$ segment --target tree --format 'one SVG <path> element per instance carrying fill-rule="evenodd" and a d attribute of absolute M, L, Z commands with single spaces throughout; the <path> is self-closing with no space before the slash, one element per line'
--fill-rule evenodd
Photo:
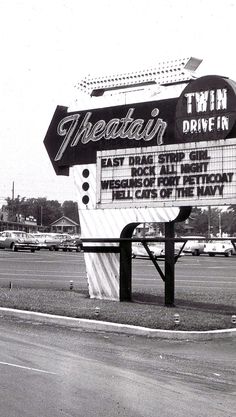
<path fill-rule="evenodd" d="M 201 235 L 206 236 L 208 232 L 208 215 L 206 211 L 201 208 L 197 207 L 194 207 L 192 210 L 189 220 L 189 223 L 193 228 L 194 233 L 191 232 L 191 234 L 196 235 Z"/>
<path fill-rule="evenodd" d="M 179 235 L 200 235 L 208 237 L 212 235 L 217 236 L 220 231 L 224 231 L 223 226 L 221 219 L 221 211 L 219 208 L 215 207 L 202 208 L 198 207 L 193 207 L 191 213 L 189 217 L 186 221 L 182 223 L 176 224 L 176 233 Z"/>
<path fill-rule="evenodd" d="M 37 224 L 40 225 L 48 226 L 63 215 L 62 205 L 56 200 L 47 200 L 47 198 L 32 198 L 26 199 L 25 197 L 21 198 L 18 195 L 16 199 L 7 198 L 7 204 L 3 207 L 9 212 L 9 221 L 16 221 L 16 215 L 21 215 L 25 217 L 33 216 L 37 220 Z"/>
<path fill-rule="evenodd" d="M 207 218 L 206 214 L 201 208 L 197 207 L 193 207 L 190 216 L 183 222 L 176 223 L 175 228 L 176 233 L 178 236 L 191 235 L 204 235 L 204 237 L 207 233 Z"/>
<path fill-rule="evenodd" d="M 71 219 L 78 223 L 79 223 L 79 217 L 78 206 L 77 202 L 74 202 L 70 200 L 66 201 L 62 204 L 63 215 L 70 218 Z"/>
<path fill-rule="evenodd" d="M 56 200 L 48 200 L 45 198 L 40 198 L 36 200 L 38 201 L 37 208 L 37 223 L 40 225 L 48 226 L 59 218 L 63 215 L 63 212 L 61 204 Z"/>
<path fill-rule="evenodd" d="M 227 211 L 223 212 L 221 216 L 222 230 L 227 233 L 231 236 L 235 236 L 236 234 L 236 205 L 230 205 Z"/>

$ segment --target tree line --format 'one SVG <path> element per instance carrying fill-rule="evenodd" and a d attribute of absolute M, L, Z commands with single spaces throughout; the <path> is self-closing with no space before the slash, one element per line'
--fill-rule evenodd
<path fill-rule="evenodd" d="M 20 214 L 25 217 L 33 216 L 36 220 L 38 225 L 48 226 L 63 215 L 73 220 L 79 224 L 79 214 L 77 202 L 71 201 L 72 200 L 64 201 L 62 204 L 56 200 L 49 200 L 46 198 L 29 198 L 17 196 L 17 197 L 13 199 L 9 197 L 6 199 L 6 203 L 1 209 L 7 211 L 9 221 L 16 221 L 16 216 Z M 225 211 L 218 207 L 204 207 L 206 208 L 193 207 L 190 217 L 184 222 L 180 223 L 176 223 L 175 230 L 178 235 L 202 235 L 207 237 L 221 235 L 226 232 L 229 236 L 236 236 L 236 205 L 230 205 Z M 162 231 L 162 226 L 160 224 L 160 230 Z"/>
<path fill-rule="evenodd" d="M 192 211 L 189 218 L 185 222 L 181 223 L 177 223 L 175 229 L 177 234 L 187 235 L 202 235 L 208 237 L 213 236 L 217 236 L 221 237 L 223 234 L 227 234 L 229 236 L 236 236 L 236 205 L 231 205 L 223 210 L 219 207 L 208 207 L 202 208 L 196 207 L 192 208 Z"/>
<path fill-rule="evenodd" d="M 46 198 L 29 198 L 17 196 L 17 197 L 13 199 L 9 197 L 6 200 L 6 204 L 2 206 L 2 212 L 4 211 L 8 213 L 8 221 L 17 221 L 20 215 L 25 218 L 31 216 L 36 219 L 37 225 L 48 226 L 59 218 L 63 216 L 68 217 L 73 220 L 79 224 L 79 219 L 78 206 L 76 202 L 69 200 L 65 201 L 61 204 L 56 200 L 49 200 Z"/>

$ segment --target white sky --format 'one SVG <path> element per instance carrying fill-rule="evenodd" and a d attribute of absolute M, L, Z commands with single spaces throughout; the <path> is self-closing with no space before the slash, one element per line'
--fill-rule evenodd
<path fill-rule="evenodd" d="M 152 67 L 159 61 L 191 56 L 204 59 L 196 75 L 223 75 L 236 80 L 235 35 L 236 0 L 109 0 L 0 0 L 0 52 L 1 56 L 0 75 L 0 117 L 1 123 L 0 134 L 1 141 L 0 164 L 0 205 L 4 203 L 4 198 L 11 197 L 13 180 L 15 187 L 15 197 L 45 197 L 62 201 L 70 199 L 76 200 L 72 178 L 56 176 L 43 144 L 43 140 L 57 104 L 69 106 L 76 92 L 73 86 L 87 74 L 106 74 Z"/>

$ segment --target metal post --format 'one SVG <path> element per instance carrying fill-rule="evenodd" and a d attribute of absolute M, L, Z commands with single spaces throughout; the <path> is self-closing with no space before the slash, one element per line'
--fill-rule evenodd
<path fill-rule="evenodd" d="M 120 278 L 120 301 L 132 301 L 132 245 L 131 241 L 124 241 L 120 240 Z M 130 223 L 125 226 L 121 233 L 120 238 L 131 238 L 135 229 L 140 223 Z"/>
<path fill-rule="evenodd" d="M 175 268 L 174 245 L 174 240 L 166 240 L 165 243 L 165 306 L 174 307 L 175 295 Z M 165 237 L 166 239 L 170 238 L 174 238 L 174 222 L 168 222 L 170 223 L 165 223 Z"/>
<path fill-rule="evenodd" d="M 130 241 L 121 241 L 120 244 L 120 301 L 131 301 L 132 297 L 132 246 Z"/>

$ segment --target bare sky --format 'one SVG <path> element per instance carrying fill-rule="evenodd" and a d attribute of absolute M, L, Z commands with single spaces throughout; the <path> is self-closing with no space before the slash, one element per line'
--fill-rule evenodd
<path fill-rule="evenodd" d="M 108 74 L 116 72 L 143 69 L 163 60 L 192 56 L 204 59 L 196 75 L 223 75 L 236 80 L 235 33 L 236 0 L 116 0 L 39 0 L 0 0 L 0 50 L 1 54 L 0 83 L 1 150 L 0 155 L 0 205 L 4 203 L 4 199 L 12 195 L 12 185 L 14 180 L 15 196 L 28 197 L 45 197 L 62 201 L 70 199 L 76 200 L 72 178 L 56 177 L 43 144 L 43 140 L 57 104 L 68 106 L 77 93 L 73 86 L 87 74 Z"/>

